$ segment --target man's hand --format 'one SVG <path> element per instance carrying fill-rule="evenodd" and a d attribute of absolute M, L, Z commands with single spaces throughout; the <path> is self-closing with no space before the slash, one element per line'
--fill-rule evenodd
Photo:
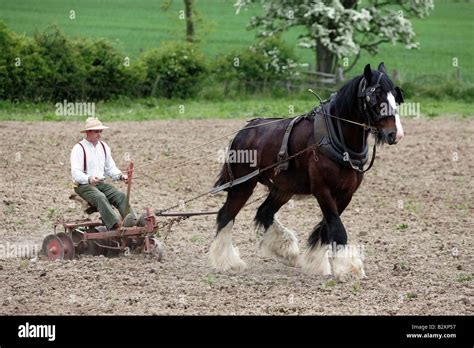
<path fill-rule="evenodd" d="M 89 176 L 88 180 L 90 185 L 95 186 L 101 182 L 102 181 L 99 177 L 93 176 Z"/>
<path fill-rule="evenodd" d="M 124 174 L 122 174 L 120 178 L 120 180 L 126 182 L 124 183 L 128 184 L 128 175 Z"/>

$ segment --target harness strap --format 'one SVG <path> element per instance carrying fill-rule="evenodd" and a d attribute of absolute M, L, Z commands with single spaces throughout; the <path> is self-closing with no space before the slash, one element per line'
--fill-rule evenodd
<path fill-rule="evenodd" d="M 283 162 L 278 165 L 276 169 L 276 173 L 280 172 L 282 170 L 287 170 L 289 165 L 289 161 L 284 161 L 284 160 L 289 157 L 288 150 L 288 144 L 291 133 L 293 127 L 302 117 L 301 115 L 291 120 L 286 129 L 283 139 L 281 147 L 278 154 L 278 161 L 283 161 L 285 162 Z"/>
<path fill-rule="evenodd" d="M 205 193 L 209 193 L 214 194 L 223 190 L 240 184 L 241 183 L 245 182 L 250 179 L 260 174 L 261 170 L 260 169 L 256 169 L 256 170 L 246 175 L 235 180 L 233 180 L 224 184 L 214 188 L 208 192 Z"/>
<path fill-rule="evenodd" d="M 79 141 L 78 143 L 81 147 L 83 151 L 83 169 L 84 173 L 87 173 L 87 161 L 86 152 L 84 147 Z M 99 141 L 102 146 L 104 152 L 105 158 L 105 159 L 107 158 L 107 154 L 105 146 L 103 142 L 101 141 Z"/>
<path fill-rule="evenodd" d="M 230 180 L 230 185 L 231 187 L 234 180 L 233 172 L 232 171 L 231 164 L 229 158 L 226 158 L 226 162 L 228 171 L 228 173 Z M 230 154 L 230 150 L 232 149 L 233 142 L 235 138 L 235 137 L 230 140 L 228 148 Z"/>

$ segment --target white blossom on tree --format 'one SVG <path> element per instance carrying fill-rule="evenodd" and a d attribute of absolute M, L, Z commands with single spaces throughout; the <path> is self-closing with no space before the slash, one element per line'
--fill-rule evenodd
<path fill-rule="evenodd" d="M 415 35 L 409 16 L 426 17 L 434 7 L 433 0 L 367 0 L 362 4 L 357 0 L 237 0 L 235 4 L 237 14 L 243 9 L 254 3 L 260 3 L 263 8 L 263 13 L 252 18 L 249 24 L 249 28 L 259 28 L 259 34 L 264 37 L 276 35 L 292 27 L 298 26 L 306 28 L 305 34 L 300 35 L 298 45 L 316 51 L 316 70 L 324 72 L 334 72 L 339 58 L 357 55 L 353 65 L 357 60 L 362 49 L 372 54 L 376 54 L 381 43 L 390 42 L 394 44 L 398 42 L 403 43 L 407 49 L 418 48 L 419 44 L 415 39 Z"/>

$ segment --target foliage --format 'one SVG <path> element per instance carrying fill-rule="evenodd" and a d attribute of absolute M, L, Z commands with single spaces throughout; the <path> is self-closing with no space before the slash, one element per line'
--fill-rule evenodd
<path fill-rule="evenodd" d="M 56 23 L 68 36 L 79 34 L 93 39 L 106 38 L 120 51 L 131 58 L 132 66 L 143 51 L 157 47 L 161 41 L 184 39 L 184 21 L 178 18 L 179 11 L 183 9 L 183 0 L 172 1 L 170 11 L 164 12 L 159 8 L 164 1 L 148 0 L 140 0 L 140 6 L 130 1 L 121 1 L 117 6 L 117 0 L 81 0 L 81 13 L 75 21 L 71 21 L 64 11 L 64 6 L 57 6 L 57 1 L 17 0 L 2 0 L 0 20 L 4 20 L 11 29 L 18 33 L 25 33 L 30 36 L 39 28 L 43 28 L 51 23 Z M 474 9 L 474 2 L 444 0 L 435 2 L 435 8 L 428 17 L 420 19 L 404 11 L 404 16 L 410 19 L 420 48 L 416 50 L 406 50 L 401 42 L 393 46 L 391 42 L 380 44 L 378 56 L 374 58 L 365 50 L 361 49 L 360 57 L 351 72 L 344 75 L 348 78 L 362 71 L 367 63 L 374 65 L 384 61 L 389 70 L 397 69 L 404 81 L 417 79 L 422 74 L 437 74 L 443 79 L 454 69 L 450 63 L 454 57 L 458 58 L 463 80 L 474 82 L 474 53 L 468 39 L 472 36 L 472 16 Z M 202 51 L 210 61 L 217 55 L 243 49 L 254 43 L 256 30 L 245 30 L 246 25 L 252 17 L 263 13 L 261 6 L 247 6 L 237 15 L 235 14 L 234 1 L 196 1 L 195 9 L 199 12 L 202 22 L 198 23 L 198 17 L 194 14 L 197 38 Z M 282 35 L 285 41 L 295 48 L 299 36 L 308 32 L 304 26 L 295 27 Z M 299 62 L 314 65 L 314 51 L 297 47 L 294 50 Z M 354 62 L 355 55 L 342 62 L 345 69 Z M 357 8 L 365 7 L 369 0 L 364 0 Z M 386 8 L 398 8 L 397 4 Z M 116 29 L 120 21 L 120 30 Z"/>
<path fill-rule="evenodd" d="M 104 100 L 120 95 L 138 95 L 140 88 L 134 88 L 145 78 L 144 67 L 138 63 L 130 67 L 124 64 L 124 57 L 106 40 L 69 39 L 55 26 L 48 27 L 44 32 L 36 32 L 32 38 L 17 35 L 8 30 L 4 24 L 0 22 L 0 48 L 2 52 L 0 59 L 0 99 L 19 100 L 44 101 Z"/>
<path fill-rule="evenodd" d="M 366 50 L 372 54 L 376 54 L 381 43 L 389 42 L 393 43 L 400 42 L 410 49 L 418 47 L 412 25 L 407 16 L 425 17 L 434 7 L 433 0 L 419 0 L 415 2 L 408 0 L 397 0 L 393 2 L 380 2 L 376 0 L 369 0 L 362 5 L 356 0 L 306 0 L 302 1 L 288 0 L 277 1 L 267 0 L 237 0 L 235 4 L 238 14 L 242 8 L 254 3 L 260 3 L 263 8 L 263 14 L 252 17 L 248 27 L 260 29 L 260 35 L 266 37 L 281 33 L 292 27 L 303 26 L 306 30 L 299 38 L 299 46 L 319 51 L 323 48 L 336 57 L 341 58 L 359 54 L 361 49 Z"/>
<path fill-rule="evenodd" d="M 204 56 L 200 52 L 194 44 L 186 43 L 167 43 L 158 49 L 153 49 L 145 52 L 141 58 L 146 68 L 146 74 L 145 87 L 146 95 L 156 96 L 184 98 L 192 96 L 196 93 L 207 69 Z"/>
<path fill-rule="evenodd" d="M 3 52 L 0 56 L 0 98 L 13 100 L 38 99 L 38 94 L 42 94 L 48 79 L 50 70 L 45 59 L 42 55 L 40 50 L 33 39 L 26 37 L 17 35 L 6 28 L 4 24 L 0 22 L 0 52 Z"/>
<path fill-rule="evenodd" d="M 136 88 L 145 77 L 145 70 L 143 66 L 140 62 L 130 62 L 130 57 L 125 57 L 121 54 L 105 39 L 100 39 L 95 41 L 87 39 L 88 40 L 77 40 L 76 45 L 77 49 L 83 61 L 85 78 L 83 82 L 84 86 L 83 94 L 89 99 L 96 100 L 106 100 L 119 95 L 139 95 L 140 89 Z"/>
<path fill-rule="evenodd" d="M 238 80 L 245 84 L 245 88 L 252 91 L 259 89 L 268 84 L 277 81 L 286 80 L 290 80 L 298 77 L 298 72 L 294 54 L 291 48 L 287 45 L 278 37 L 273 37 L 264 39 L 242 51 L 238 52 L 233 52 L 220 58 L 215 67 L 214 72 L 218 80 L 223 81 Z"/>
<path fill-rule="evenodd" d="M 74 41 L 65 36 L 56 26 L 52 26 L 41 32 L 36 32 L 33 37 L 35 48 L 45 63 L 44 78 L 38 87 L 37 96 L 42 99 L 59 101 L 66 99 L 71 100 L 80 99 L 83 95 L 85 72 L 85 64 L 75 45 Z"/>

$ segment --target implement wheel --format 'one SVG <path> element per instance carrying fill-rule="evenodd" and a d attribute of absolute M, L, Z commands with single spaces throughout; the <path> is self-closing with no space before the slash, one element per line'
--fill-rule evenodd
<path fill-rule="evenodd" d="M 64 257 L 64 253 L 65 249 L 62 241 L 57 235 L 53 234 L 49 235 L 43 240 L 42 249 L 43 254 L 47 256 L 50 260 L 58 260 L 56 259 L 62 260 Z"/>
<path fill-rule="evenodd" d="M 71 237 L 65 233 L 62 232 L 57 234 L 57 236 L 61 241 L 63 244 L 64 250 L 64 254 L 63 259 L 67 260 L 71 260 L 74 258 L 75 254 L 75 250 L 73 241 Z"/>
<path fill-rule="evenodd" d="M 79 254 L 86 253 L 88 245 L 88 242 L 83 241 L 83 232 L 81 232 L 77 230 L 73 230 L 71 233 L 72 240 L 75 246 L 75 254 Z"/>

